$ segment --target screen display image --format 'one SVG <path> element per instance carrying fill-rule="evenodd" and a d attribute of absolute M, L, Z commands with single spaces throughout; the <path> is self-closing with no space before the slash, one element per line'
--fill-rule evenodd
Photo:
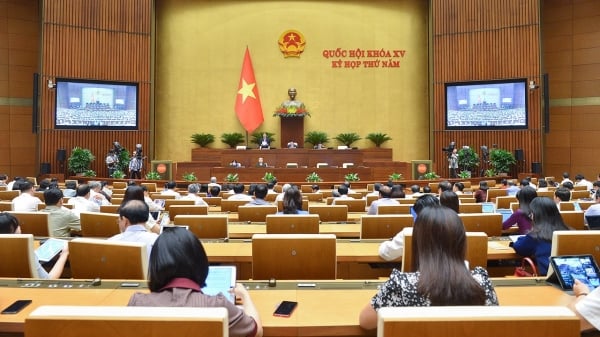
<path fill-rule="evenodd" d="M 527 129 L 527 79 L 512 79 L 510 80 L 503 80 L 451 83 L 446 83 L 445 87 L 446 99 L 446 129 L 454 130 L 503 129 Z"/>
<path fill-rule="evenodd" d="M 134 130 L 138 128 L 138 85 L 134 83 L 97 81 L 90 80 L 56 79 L 56 96 L 55 129 L 101 129 L 110 130 L 115 129 Z"/>

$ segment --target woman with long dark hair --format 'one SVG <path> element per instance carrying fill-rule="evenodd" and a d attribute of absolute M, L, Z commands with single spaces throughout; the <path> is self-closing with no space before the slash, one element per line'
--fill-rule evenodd
<path fill-rule="evenodd" d="M 553 232 L 557 230 L 570 230 L 571 228 L 564 223 L 556 204 L 552 199 L 545 197 L 535 197 L 530 204 L 531 211 L 530 216 L 533 222 L 532 230 L 526 235 L 521 237 L 512 245 L 517 254 L 526 257 L 534 256 L 537 266 L 538 274 L 542 276 L 547 274 L 549 263 L 549 259 L 551 252 L 552 240 Z"/>
<path fill-rule="evenodd" d="M 300 190 L 295 186 L 291 186 L 284 191 L 282 204 L 283 206 L 282 214 L 308 214 L 308 211 L 302 209 L 302 196 Z"/>
<path fill-rule="evenodd" d="M 484 268 L 477 266 L 471 272 L 465 265 L 466 243 L 466 234 L 462 222 L 456 213 L 449 208 L 441 206 L 431 206 L 423 209 L 417 218 L 413 231 L 413 243 L 412 247 L 414 272 L 400 272 L 397 268 L 393 270 L 389 280 L 382 285 L 377 293 L 362 311 L 359 317 L 360 326 L 366 329 L 373 329 L 377 327 L 377 310 L 382 307 L 413 306 L 450 306 L 473 305 L 498 305 L 497 297 L 487 272 Z"/>
<path fill-rule="evenodd" d="M 532 221 L 529 215 L 531 214 L 530 204 L 533 199 L 537 197 L 537 193 L 535 189 L 529 186 L 526 186 L 517 192 L 516 197 L 519 202 L 519 207 L 508 219 L 503 222 L 502 229 L 506 230 L 513 226 L 513 225 L 517 225 L 519 229 L 519 234 L 526 235 L 532 228 Z"/>

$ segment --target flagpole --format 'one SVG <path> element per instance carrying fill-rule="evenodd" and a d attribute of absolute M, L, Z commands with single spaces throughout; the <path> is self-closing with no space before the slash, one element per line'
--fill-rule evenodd
<path fill-rule="evenodd" d="M 246 129 L 246 147 L 248 150 L 249 143 L 248 132 Z"/>

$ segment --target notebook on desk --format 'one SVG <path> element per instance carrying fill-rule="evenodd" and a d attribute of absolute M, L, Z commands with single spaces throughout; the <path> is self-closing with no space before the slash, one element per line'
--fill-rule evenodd
<path fill-rule="evenodd" d="M 206 279 L 206 287 L 202 288 L 202 292 L 209 295 L 216 295 L 219 293 L 221 293 L 227 297 L 227 299 L 233 303 L 235 303 L 235 295 L 229 291 L 231 288 L 235 287 L 236 281 L 236 266 L 209 266 L 209 271 L 208 275 Z"/>
<path fill-rule="evenodd" d="M 590 290 L 592 290 L 600 285 L 600 271 L 593 257 L 590 253 L 589 255 L 577 255 L 555 256 L 550 257 L 550 264 L 554 272 L 550 276 L 547 281 L 553 284 L 558 285 L 564 290 L 572 294 L 574 280 L 577 279 L 587 285 Z"/>

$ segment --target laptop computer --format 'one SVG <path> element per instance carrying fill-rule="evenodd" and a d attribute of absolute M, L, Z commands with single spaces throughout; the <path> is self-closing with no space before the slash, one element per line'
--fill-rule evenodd
<path fill-rule="evenodd" d="M 482 209 L 482 213 L 494 213 L 495 211 L 495 204 L 490 202 L 483 202 L 482 204 L 481 202 Z"/>
<path fill-rule="evenodd" d="M 600 271 L 591 253 L 586 255 L 577 255 L 555 256 L 550 256 L 550 264 L 554 272 L 548 279 L 547 281 L 556 285 L 557 284 L 564 290 L 572 294 L 574 280 L 577 279 L 584 283 L 592 290 L 600 285 Z"/>
<path fill-rule="evenodd" d="M 216 295 L 221 292 L 230 302 L 235 303 L 235 295 L 229 290 L 235 286 L 236 282 L 236 266 L 209 266 L 209 272 L 206 281 L 206 287 L 202 288 L 202 292 L 209 295 Z"/>

